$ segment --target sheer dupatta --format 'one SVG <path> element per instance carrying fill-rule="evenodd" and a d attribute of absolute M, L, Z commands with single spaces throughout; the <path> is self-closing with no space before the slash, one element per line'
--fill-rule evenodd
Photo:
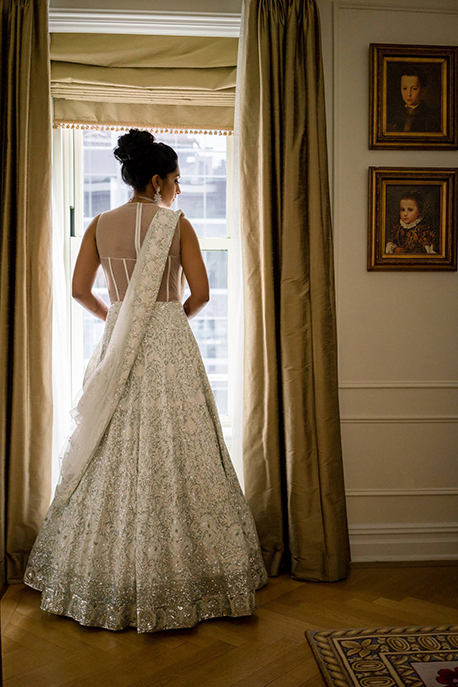
<path fill-rule="evenodd" d="M 62 506 L 67 503 L 85 472 L 119 402 L 153 311 L 176 226 L 183 212 L 159 208 L 151 222 L 141 248 L 105 354 L 98 364 L 86 375 L 82 392 L 72 412 L 74 424 L 60 457 L 61 463 L 59 480 L 53 502 Z"/>

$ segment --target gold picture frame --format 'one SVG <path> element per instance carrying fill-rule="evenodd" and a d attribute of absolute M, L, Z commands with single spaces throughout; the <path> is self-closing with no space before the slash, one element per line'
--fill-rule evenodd
<path fill-rule="evenodd" d="M 457 71 L 458 59 L 458 47 L 381 44 L 370 44 L 370 125 L 369 148 L 374 149 L 458 149 Z"/>
<path fill-rule="evenodd" d="M 446 168 L 432 168 L 369 167 L 369 220 L 368 243 L 368 270 L 395 270 L 410 271 L 457 270 L 457 181 L 458 169 Z"/>

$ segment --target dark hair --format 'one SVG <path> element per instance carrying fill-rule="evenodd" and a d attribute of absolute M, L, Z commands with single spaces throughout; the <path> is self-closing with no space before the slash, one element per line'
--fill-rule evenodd
<path fill-rule="evenodd" d="M 179 158 L 173 148 L 161 142 L 156 142 L 154 136 L 149 132 L 133 128 L 127 133 L 118 138 L 118 144 L 114 151 L 115 158 L 122 164 L 121 173 L 123 181 L 137 191 L 143 191 L 156 173 L 163 179 L 170 173 L 174 172 L 177 168 Z"/>
<path fill-rule="evenodd" d="M 412 189 L 411 191 L 407 191 L 401 196 L 400 201 L 409 199 L 410 200 L 414 200 L 418 206 L 419 214 L 423 216 L 424 204 L 424 199 L 422 193 L 416 189 Z"/>
<path fill-rule="evenodd" d="M 425 88 L 427 85 L 427 78 L 425 73 L 422 69 L 412 65 L 406 65 L 405 69 L 400 68 L 400 76 L 414 76 L 418 77 L 420 86 L 421 88 Z"/>

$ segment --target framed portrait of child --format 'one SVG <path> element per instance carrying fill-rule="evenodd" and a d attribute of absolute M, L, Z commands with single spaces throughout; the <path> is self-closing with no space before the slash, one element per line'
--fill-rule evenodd
<path fill-rule="evenodd" d="M 458 47 L 370 44 L 370 138 L 369 145 L 371 149 L 458 149 L 458 111 L 456 102 L 458 94 L 457 79 Z"/>
<path fill-rule="evenodd" d="M 429 168 L 369 167 L 369 221 L 368 244 L 368 270 L 402 270 L 406 271 L 457 270 L 457 168 Z"/>

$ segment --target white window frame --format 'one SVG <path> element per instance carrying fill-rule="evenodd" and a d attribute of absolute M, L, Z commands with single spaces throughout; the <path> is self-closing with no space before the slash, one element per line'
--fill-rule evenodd
<path fill-rule="evenodd" d="M 64 183 L 64 204 L 66 219 L 64 229 L 68 238 L 68 258 L 65 263 L 69 266 L 67 277 L 68 294 L 71 298 L 71 280 L 82 239 L 84 222 L 83 167 L 83 131 L 76 129 L 62 129 L 61 134 L 63 179 Z M 230 198 L 232 198 L 233 136 L 227 136 L 226 180 L 227 236 L 222 238 L 199 237 L 201 251 L 226 250 L 228 263 L 228 415 L 219 415 L 229 449 L 232 432 L 232 418 L 230 410 L 233 406 L 234 382 L 234 352 L 236 348 L 235 335 L 235 327 L 233 322 L 234 312 L 230 302 L 230 295 L 233 290 L 232 277 L 233 271 L 232 266 L 237 254 L 231 235 L 232 219 Z M 70 319 L 71 391 L 72 399 L 79 392 L 81 385 L 81 370 L 83 366 L 83 308 L 75 300 L 71 299 Z M 75 235 L 69 235 L 72 223 Z M 69 220 L 73 212 L 73 222 Z"/>

